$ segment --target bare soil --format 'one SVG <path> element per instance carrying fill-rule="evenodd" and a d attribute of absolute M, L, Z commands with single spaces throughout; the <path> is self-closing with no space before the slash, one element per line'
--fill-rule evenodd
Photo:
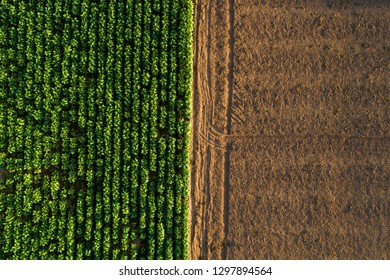
<path fill-rule="evenodd" d="M 8 171 L 1 168 L 0 169 L 0 180 L 5 180 L 6 177 L 8 173 Z"/>
<path fill-rule="evenodd" d="M 256 1 L 240 0 L 197 0 L 195 8 L 194 86 L 192 127 L 191 216 L 191 259 L 390 259 L 390 90 L 390 1 L 384 0 L 327 1 L 323 0 Z"/>

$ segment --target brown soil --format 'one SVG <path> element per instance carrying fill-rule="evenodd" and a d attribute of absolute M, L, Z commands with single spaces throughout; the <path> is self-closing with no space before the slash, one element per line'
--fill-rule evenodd
<path fill-rule="evenodd" d="M 5 180 L 6 177 L 8 173 L 6 170 L 0 168 L 0 180 Z"/>
<path fill-rule="evenodd" d="M 192 128 L 191 217 L 191 259 L 390 259 L 390 99 L 389 95 L 390 59 L 390 1 L 384 0 L 342 0 L 336 1 L 316 0 L 251 1 L 245 0 L 197 0 L 195 10 L 194 87 Z"/>

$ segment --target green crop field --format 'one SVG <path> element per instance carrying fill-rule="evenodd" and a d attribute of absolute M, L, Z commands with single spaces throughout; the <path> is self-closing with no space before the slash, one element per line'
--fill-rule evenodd
<path fill-rule="evenodd" d="M 188 259 L 188 220 L 189 135 L 192 59 L 192 22 L 193 4 L 191 0 L 29 0 L 2 0 L 0 7 L 0 259 Z"/>

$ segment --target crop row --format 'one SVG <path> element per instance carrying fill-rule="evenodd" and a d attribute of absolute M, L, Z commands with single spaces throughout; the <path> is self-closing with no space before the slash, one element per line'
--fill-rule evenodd
<path fill-rule="evenodd" d="M 192 0 L 94 0 L 8 1 L 2 4 L 0 34 L 0 233 L 0 259 L 188 259 L 188 204 L 189 128 L 191 88 L 191 60 Z"/>

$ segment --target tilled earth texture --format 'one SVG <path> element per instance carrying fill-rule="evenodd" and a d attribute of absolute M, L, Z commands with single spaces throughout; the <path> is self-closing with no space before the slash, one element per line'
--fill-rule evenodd
<path fill-rule="evenodd" d="M 390 34 L 390 0 L 300 1 L 197 0 L 195 7 L 194 87 L 192 124 L 191 217 L 191 259 L 390 259 L 390 100 L 389 96 Z"/>

